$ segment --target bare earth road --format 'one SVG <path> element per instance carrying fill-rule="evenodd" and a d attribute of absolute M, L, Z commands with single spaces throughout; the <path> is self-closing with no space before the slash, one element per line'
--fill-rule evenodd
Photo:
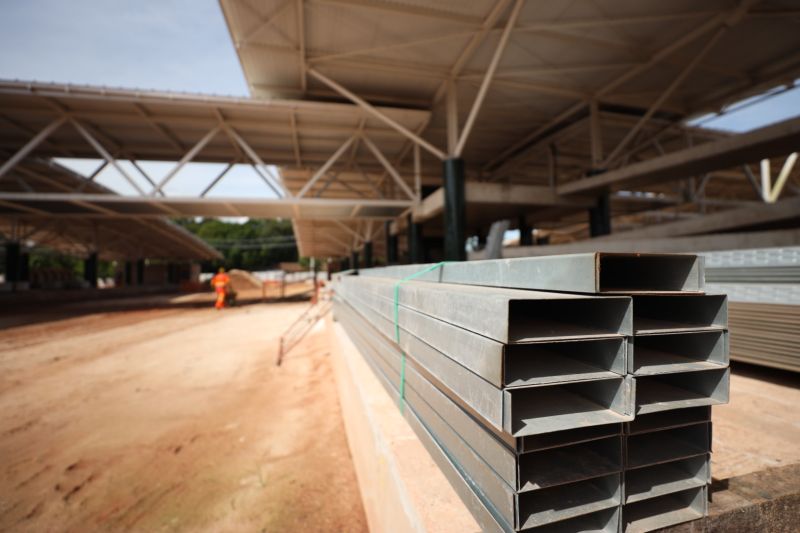
<path fill-rule="evenodd" d="M 0 329 L 0 531 L 238 531 L 366 531 L 366 524 L 344 432 L 323 331 L 314 332 L 289 355 L 281 368 L 274 367 L 278 334 L 305 308 L 305 303 L 251 305 L 219 312 L 209 308 L 156 309 L 85 313 L 75 317 Z M 14 324 L 26 322 L 17 315 Z"/>

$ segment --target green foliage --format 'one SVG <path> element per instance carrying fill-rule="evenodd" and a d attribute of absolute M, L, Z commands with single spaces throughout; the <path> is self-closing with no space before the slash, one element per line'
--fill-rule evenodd
<path fill-rule="evenodd" d="M 182 226 L 218 249 L 225 257 L 224 262 L 208 263 L 203 265 L 204 270 L 211 271 L 220 266 L 250 270 L 261 270 L 275 268 L 279 262 L 298 261 L 298 256 L 291 223 L 286 220 L 250 219 L 242 224 L 222 221 L 215 219 L 176 219 L 176 223 Z"/>
<path fill-rule="evenodd" d="M 70 273 L 73 279 L 82 279 L 84 270 L 84 258 L 67 255 L 48 248 L 37 248 L 29 251 L 29 268 L 31 271 L 42 270 L 57 270 Z M 98 277 L 103 278 L 113 278 L 115 274 L 116 262 L 112 261 L 100 260 L 98 263 Z"/>
<path fill-rule="evenodd" d="M 35 249 L 30 251 L 29 260 L 29 270 L 56 269 L 73 273 L 75 277 L 81 276 L 83 269 L 83 263 L 81 259 L 71 256 L 63 254 L 47 249 Z"/>
<path fill-rule="evenodd" d="M 115 276 L 117 263 L 114 261 L 99 260 L 98 263 L 98 277 L 103 278 L 114 278 Z"/>

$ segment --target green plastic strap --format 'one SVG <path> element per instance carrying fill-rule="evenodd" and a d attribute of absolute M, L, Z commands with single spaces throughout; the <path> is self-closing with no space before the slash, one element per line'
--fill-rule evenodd
<path fill-rule="evenodd" d="M 444 261 L 425 268 L 396 282 L 394 286 L 394 315 L 395 339 L 398 344 L 400 343 L 399 312 L 399 297 L 400 285 L 405 282 L 409 281 L 441 267 L 448 262 Z M 405 401 L 405 381 L 406 355 L 405 351 L 401 349 L 401 364 L 400 373 L 399 396 L 399 406 L 402 413 L 404 411 Z"/>

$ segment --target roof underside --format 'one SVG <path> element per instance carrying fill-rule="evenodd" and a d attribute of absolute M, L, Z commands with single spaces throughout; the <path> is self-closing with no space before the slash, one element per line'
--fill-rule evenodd
<path fill-rule="evenodd" d="M 12 176 L 4 180 L 2 190 L 27 193 L 22 184 L 33 184 L 39 201 L 29 203 L 0 200 L 0 232 L 10 238 L 14 237 L 23 242 L 29 242 L 78 256 L 84 256 L 96 250 L 101 259 L 116 260 L 145 257 L 160 259 L 204 260 L 221 258 L 221 254 L 202 240 L 165 218 L 163 209 L 155 216 L 147 218 L 115 217 L 109 215 L 100 202 L 92 203 L 79 200 L 66 201 L 62 199 L 64 191 L 74 191 L 82 187 L 86 195 L 99 199 L 117 199 L 121 198 L 97 183 L 87 183 L 84 177 L 57 163 L 43 159 L 33 158 L 15 168 Z M 14 179 L 22 175 L 26 181 Z"/>
<path fill-rule="evenodd" d="M 725 105 L 779 84 L 791 84 L 800 74 L 800 11 L 796 2 L 776 0 L 744 1 L 579 0 L 568 2 L 552 1 L 523 2 L 464 149 L 468 179 L 539 185 L 563 184 L 584 178 L 593 168 L 611 169 L 724 137 L 721 133 L 683 126 L 686 118 L 722 109 Z M 448 139 L 448 105 L 462 132 L 510 16 L 514 16 L 515 2 L 505 0 L 416 2 L 412 1 L 350 0 L 262 1 L 220 0 L 253 96 L 345 101 L 344 95 L 325 81 L 330 79 L 369 102 L 431 110 L 430 123 L 421 130 L 422 139 L 450 154 L 454 142 Z M 704 195 L 725 201 L 757 200 L 757 195 L 740 169 L 721 169 L 704 183 Z M 539 214 L 545 227 L 581 226 L 585 235 L 585 215 L 559 209 Z M 438 177 L 441 162 L 423 151 L 423 176 Z M 675 196 L 673 183 L 639 188 L 651 193 Z M 409 169 L 411 162 L 408 140 L 404 150 L 395 153 L 400 168 Z"/>
<path fill-rule="evenodd" d="M 473 172 L 493 173 L 531 133 L 541 128 L 563 129 L 578 121 L 587 127 L 588 101 L 595 100 L 610 120 L 603 120 L 603 147 L 610 151 L 639 117 L 708 45 L 712 47 L 660 105 L 650 128 L 656 129 L 696 114 L 719 109 L 723 104 L 774 85 L 793 81 L 800 73 L 800 11 L 795 1 L 742 2 L 729 0 L 679 1 L 642 0 L 612 1 L 580 0 L 568 2 L 552 1 L 523 2 L 464 153 Z M 220 0 L 253 96 L 343 100 L 342 96 L 304 69 L 313 68 L 369 101 L 432 110 L 432 117 L 422 136 L 436 146 L 447 147 L 445 94 L 448 80 L 453 80 L 459 124 L 464 124 L 515 2 L 503 0 L 418 2 L 369 0 L 312 0 L 303 2 Z M 562 144 L 562 152 L 587 156 L 589 135 L 576 126 Z M 508 173 L 535 180 L 542 169 L 523 165 Z"/>
<path fill-rule="evenodd" d="M 222 122 L 268 165 L 281 165 L 281 181 L 295 195 L 348 136 L 357 130 L 383 154 L 391 154 L 403 148 L 403 137 L 351 104 L 242 99 L 5 81 L 0 83 L 0 153 L 7 159 L 50 124 L 64 115 L 74 120 L 119 160 L 178 161 Z M 121 218 L 129 217 L 161 219 L 168 216 L 295 218 L 310 219 L 394 218 L 412 205 L 408 197 L 394 198 L 375 192 L 385 169 L 374 155 L 352 170 L 318 180 L 301 201 L 278 200 L 257 169 L 253 172 L 253 198 L 160 197 L 147 190 L 140 196 L 117 196 L 91 187 L 79 188 L 80 181 L 53 188 L 34 176 L 24 164 L 14 168 L 0 182 L 0 217 L 34 216 L 56 215 L 70 226 L 86 226 L 86 220 L 116 220 L 115 224 L 124 224 Z M 28 159 L 44 161 L 51 157 L 99 158 L 98 152 L 68 119 L 30 152 Z M 219 163 L 254 163 L 243 148 L 221 127 L 191 160 Z M 408 129 L 419 129 L 430 115 L 426 111 L 385 108 L 380 110 Z M 330 239 L 317 244 L 299 242 L 302 250 L 309 255 L 321 255 L 330 248 Z M 64 180 L 64 170 L 51 165 L 40 172 L 53 181 Z M 35 196 L 20 182 L 34 180 Z M 70 201 L 54 195 L 67 192 L 74 196 Z M 198 191 L 209 184 L 197 183 Z"/>
<path fill-rule="evenodd" d="M 69 119 L 29 153 L 31 157 L 97 157 L 97 151 L 70 121 L 77 121 L 118 159 L 143 160 L 230 162 L 278 165 L 286 201 L 159 197 L 153 189 L 132 200 L 79 199 L 116 216 L 156 217 L 160 211 L 175 215 L 292 217 L 302 255 L 341 255 L 383 230 L 383 222 L 412 208 L 418 183 L 424 195 L 441 185 L 441 156 L 463 155 L 470 182 L 547 187 L 552 201 L 517 202 L 517 209 L 539 228 L 560 231 L 570 239 L 586 237 L 586 187 L 579 183 L 598 170 L 615 171 L 726 138 L 729 134 L 686 126 L 686 118 L 723 108 L 727 104 L 772 87 L 792 84 L 800 75 L 800 5 L 790 0 L 675 0 L 473 1 L 303 0 L 219 0 L 254 99 L 243 99 L 9 82 L 0 83 L 0 154 L 10 156 L 50 123 L 65 115 Z M 615 228 L 635 227 L 667 217 L 698 216 L 760 200 L 739 162 L 733 169 L 723 164 L 696 177 L 668 169 L 657 182 L 609 183 Z M 31 199 L 6 176 L 0 183 L 7 204 L 48 211 L 50 198 Z M 466 208 L 471 221 L 481 225 L 508 214 L 489 200 Z M 474 106 L 494 57 L 499 58 L 481 106 Z M 426 222 L 425 236 L 441 236 L 440 217 Z M 263 178 L 254 177 L 253 195 L 271 195 Z M 419 165 L 414 164 L 414 134 L 422 138 Z M 353 95 L 369 103 L 355 106 Z"/>

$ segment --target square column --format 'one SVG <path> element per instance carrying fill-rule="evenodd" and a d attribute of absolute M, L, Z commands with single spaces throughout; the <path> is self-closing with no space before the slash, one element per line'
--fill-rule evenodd
<path fill-rule="evenodd" d="M 445 237 L 444 252 L 444 259 L 448 261 L 466 261 L 465 238 L 465 182 L 464 161 L 460 157 L 444 160 L 444 192 L 445 196 L 444 219 L 444 233 Z"/>
<path fill-rule="evenodd" d="M 95 288 L 98 286 L 98 256 L 97 252 L 92 252 L 84 261 L 84 280 L 89 283 L 90 287 Z"/>

